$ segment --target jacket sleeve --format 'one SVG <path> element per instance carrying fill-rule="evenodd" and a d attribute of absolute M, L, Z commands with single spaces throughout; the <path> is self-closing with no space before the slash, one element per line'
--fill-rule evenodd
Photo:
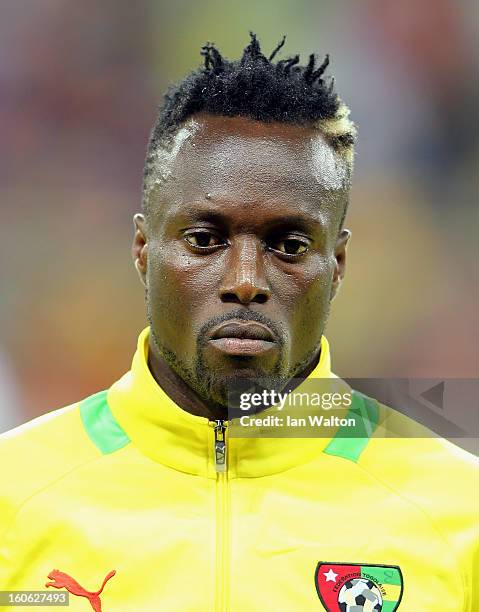
<path fill-rule="evenodd" d="M 477 612 L 479 609 L 479 512 L 478 503 L 471 503 L 471 506 L 476 506 L 476 510 L 469 515 L 455 516 L 453 522 L 456 523 L 456 527 L 449 535 L 457 554 L 461 568 L 464 581 L 466 607 L 464 608 L 468 612 Z M 471 489 L 471 496 L 479 497 L 477 493 L 478 489 Z"/>

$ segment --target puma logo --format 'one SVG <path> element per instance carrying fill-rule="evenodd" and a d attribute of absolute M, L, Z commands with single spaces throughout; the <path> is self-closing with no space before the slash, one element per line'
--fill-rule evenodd
<path fill-rule="evenodd" d="M 90 592 L 85 589 L 75 580 L 67 574 L 56 569 L 54 569 L 48 574 L 48 578 L 52 581 L 45 584 L 46 587 L 53 587 L 58 589 L 65 588 L 73 595 L 87 598 L 95 612 L 102 612 L 101 602 L 99 597 L 102 592 L 107 581 L 111 579 L 116 573 L 115 569 L 107 574 L 99 590 L 95 592 Z"/>

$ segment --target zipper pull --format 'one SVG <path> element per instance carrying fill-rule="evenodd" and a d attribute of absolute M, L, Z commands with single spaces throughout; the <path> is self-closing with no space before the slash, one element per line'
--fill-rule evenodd
<path fill-rule="evenodd" d="M 217 472 L 226 472 L 227 468 L 227 454 L 226 437 L 225 433 L 226 427 L 223 420 L 219 419 L 215 421 L 215 428 L 214 426 L 215 438 L 214 452 L 215 462 L 215 468 Z"/>

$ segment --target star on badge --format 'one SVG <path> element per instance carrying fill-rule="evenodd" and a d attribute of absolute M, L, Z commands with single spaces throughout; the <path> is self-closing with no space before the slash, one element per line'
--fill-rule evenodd
<path fill-rule="evenodd" d="M 323 572 L 326 578 L 326 582 L 330 581 L 335 582 L 338 575 L 331 569 L 327 572 Z"/>

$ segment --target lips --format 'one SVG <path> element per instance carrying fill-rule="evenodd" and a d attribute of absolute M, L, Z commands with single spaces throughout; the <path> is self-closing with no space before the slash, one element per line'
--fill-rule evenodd
<path fill-rule="evenodd" d="M 267 326 L 257 322 L 244 322 L 230 321 L 219 325 L 211 331 L 209 341 L 210 346 L 224 354 L 240 356 L 258 356 L 278 349 L 278 345 L 275 337 L 273 333 Z"/>
<path fill-rule="evenodd" d="M 232 338 L 259 340 L 275 342 L 275 338 L 271 330 L 264 325 L 256 322 L 248 322 L 244 323 L 234 322 L 226 322 L 213 329 L 210 339 Z"/>

